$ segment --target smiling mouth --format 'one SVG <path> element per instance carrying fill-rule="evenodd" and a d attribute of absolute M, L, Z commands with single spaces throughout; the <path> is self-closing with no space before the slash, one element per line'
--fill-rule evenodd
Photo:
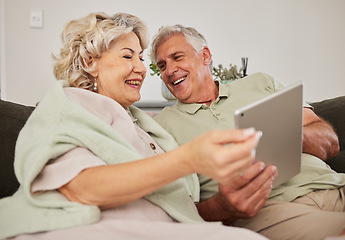
<path fill-rule="evenodd" d="M 174 84 L 172 85 L 176 85 L 180 83 L 185 80 L 186 77 L 181 77 L 183 78 L 180 78 L 172 83 Z"/>
<path fill-rule="evenodd" d="M 128 80 L 124 82 L 127 84 L 136 86 L 140 86 L 142 82 L 138 80 Z"/>

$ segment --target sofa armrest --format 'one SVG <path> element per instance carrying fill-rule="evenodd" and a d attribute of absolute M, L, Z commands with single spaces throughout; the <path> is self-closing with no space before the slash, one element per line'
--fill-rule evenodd
<path fill-rule="evenodd" d="M 338 172 L 345 173 L 345 96 L 340 96 L 342 97 L 338 97 L 317 102 L 309 104 L 314 107 L 314 112 L 319 116 L 329 122 L 333 127 L 337 134 L 339 139 L 340 151 L 338 155 L 334 158 L 326 161 L 332 168 Z"/>
<path fill-rule="evenodd" d="M 14 166 L 13 168 L 15 146 L 18 135 L 34 108 L 34 107 L 25 106 L 6 101 L 0 100 L 0 152 L 1 150 L 0 159 L 0 198 L 2 198 L 11 195 L 18 189 L 19 185 L 14 173 Z"/>

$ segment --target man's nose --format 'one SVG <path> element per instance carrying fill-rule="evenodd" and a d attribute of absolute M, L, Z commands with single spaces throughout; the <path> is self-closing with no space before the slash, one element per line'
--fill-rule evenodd
<path fill-rule="evenodd" d="M 167 62 L 166 67 L 166 74 L 169 76 L 173 75 L 177 70 L 178 69 L 176 65 L 174 63 L 170 63 L 168 64 Z"/>

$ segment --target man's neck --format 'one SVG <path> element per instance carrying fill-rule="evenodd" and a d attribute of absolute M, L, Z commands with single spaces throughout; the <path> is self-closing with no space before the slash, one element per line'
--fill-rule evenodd
<path fill-rule="evenodd" d="M 209 106 L 218 98 L 219 92 L 219 87 L 217 83 L 213 81 L 212 82 L 211 84 L 207 84 L 207 86 L 203 88 L 206 91 L 202 94 L 205 96 L 202 100 L 197 102 L 198 103 L 203 104 L 207 104 L 205 105 Z"/>

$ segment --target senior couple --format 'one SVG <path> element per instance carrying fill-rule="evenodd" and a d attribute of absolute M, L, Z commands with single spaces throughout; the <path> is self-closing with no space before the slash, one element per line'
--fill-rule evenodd
<path fill-rule="evenodd" d="M 131 14 L 121 13 L 110 16 L 103 13 L 95 13 L 68 23 L 62 33 L 63 45 L 59 55 L 55 56 L 54 74 L 58 80 L 41 101 L 28 120 L 20 134 L 16 146 L 15 171 L 21 186 L 16 195 L 0 200 L 0 238 L 23 239 L 50 239 L 82 237 L 88 239 L 317 239 L 342 235 L 345 228 L 345 202 L 344 197 L 345 175 L 332 171 L 325 162 L 339 151 L 338 139 L 331 126 L 314 114 L 310 106 L 304 105 L 302 173 L 272 191 L 271 186 L 278 173 L 276 168 L 255 160 L 255 149 L 262 134 L 252 129 L 234 130 L 233 110 L 282 89 L 283 85 L 268 74 L 257 73 L 229 84 L 223 84 L 213 81 L 210 68 L 211 53 L 203 36 L 194 29 L 177 25 L 160 28 L 152 44 L 151 57 L 159 68 L 164 82 L 177 100 L 176 105 L 165 109 L 154 119 L 131 104 L 140 99 L 140 89 L 147 73 L 143 62 L 143 51 L 149 46 L 146 26 L 141 20 Z"/>

